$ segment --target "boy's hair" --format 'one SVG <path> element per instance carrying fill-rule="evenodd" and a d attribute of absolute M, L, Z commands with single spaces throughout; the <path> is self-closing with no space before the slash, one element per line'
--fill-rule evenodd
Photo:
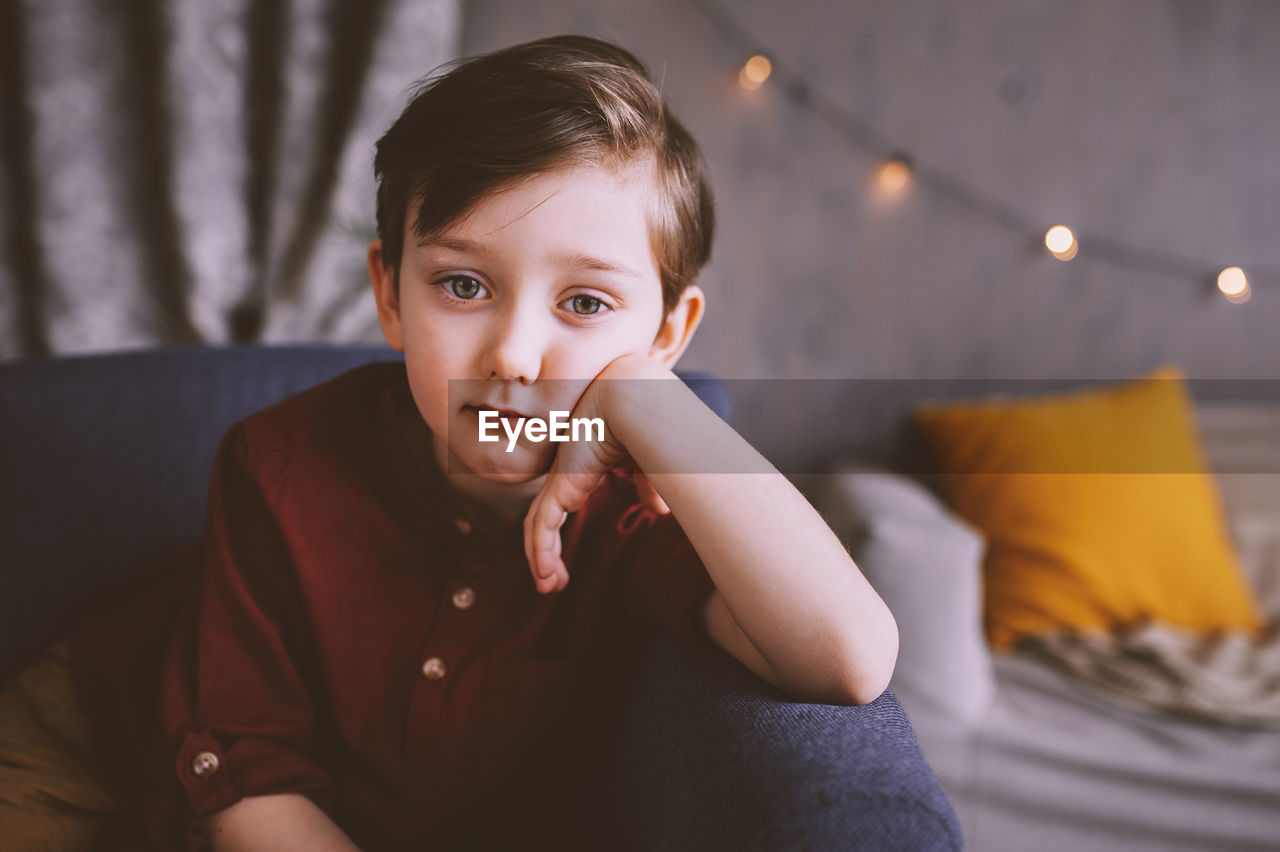
<path fill-rule="evenodd" d="M 646 162 L 653 163 L 655 192 L 646 220 L 663 290 L 664 318 L 709 259 L 714 227 L 713 204 L 702 155 L 689 133 L 670 113 L 645 66 L 632 53 L 602 40 L 565 34 L 446 64 L 418 85 L 408 106 L 377 144 L 374 168 L 377 179 L 377 223 L 384 263 L 393 270 L 397 295 L 406 216 L 411 205 L 416 206 L 415 234 L 421 239 L 441 232 L 492 193 L 524 179 L 562 167 L 589 164 L 613 167 Z"/>

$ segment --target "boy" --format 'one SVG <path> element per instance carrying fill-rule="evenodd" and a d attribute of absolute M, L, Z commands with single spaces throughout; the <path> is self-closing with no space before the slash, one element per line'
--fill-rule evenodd
<path fill-rule="evenodd" d="M 712 207 L 698 151 L 634 56 L 605 42 L 570 35 L 521 45 L 465 62 L 421 89 L 377 147 L 379 239 L 369 249 L 368 265 L 382 331 L 405 362 L 361 367 L 236 424 L 225 437 L 214 466 L 201 580 L 176 634 L 162 680 L 161 711 L 169 757 L 184 795 L 185 843 L 221 849 L 429 848 L 448 819 L 476 808 L 510 779 L 575 703 L 609 639 L 638 621 L 664 623 L 699 660 L 736 661 L 798 699 L 842 704 L 872 702 L 888 683 L 898 648 L 894 619 L 819 516 L 795 489 L 670 372 L 703 317 L 704 295 L 692 282 L 711 249 Z M 551 443 L 520 427 L 559 410 L 603 425 L 594 439 Z M 479 440 L 484 423 L 503 428 L 500 442 Z"/>

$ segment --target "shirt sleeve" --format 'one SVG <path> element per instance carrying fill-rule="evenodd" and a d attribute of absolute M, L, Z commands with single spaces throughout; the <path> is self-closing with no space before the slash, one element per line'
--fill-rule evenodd
<path fill-rule="evenodd" d="M 629 618 L 634 622 L 660 625 L 674 634 L 691 658 L 705 664 L 721 665 L 739 662 L 714 641 L 705 629 L 703 614 L 706 603 L 715 586 L 700 558 L 673 515 L 659 515 L 638 503 L 630 507 L 619 523 L 619 531 L 632 533 L 623 560 L 625 605 Z"/>
<path fill-rule="evenodd" d="M 160 680 L 160 722 L 178 780 L 190 804 L 191 818 L 190 846 L 201 847 L 204 819 L 247 796 L 292 792 L 305 793 L 324 810 L 332 811 L 330 777 L 311 757 L 315 728 L 315 709 L 305 672 L 315 656 L 308 642 L 297 583 L 286 543 L 270 505 L 271 475 L 256 467 L 243 422 L 232 427 L 219 445 L 211 479 L 200 571 L 193 593 L 178 621 Z"/>

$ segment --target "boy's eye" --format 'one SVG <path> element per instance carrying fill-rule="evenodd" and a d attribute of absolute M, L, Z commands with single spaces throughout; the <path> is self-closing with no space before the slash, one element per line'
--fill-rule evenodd
<path fill-rule="evenodd" d="M 473 300 L 487 294 L 486 288 L 477 280 L 468 276 L 451 276 L 440 281 L 439 285 L 444 287 L 449 294 L 459 299 L 466 300 Z"/>
<path fill-rule="evenodd" d="M 584 294 L 579 294 L 572 297 L 570 300 L 574 313 L 581 315 L 592 315 L 607 307 L 603 301 L 596 297 Z"/>

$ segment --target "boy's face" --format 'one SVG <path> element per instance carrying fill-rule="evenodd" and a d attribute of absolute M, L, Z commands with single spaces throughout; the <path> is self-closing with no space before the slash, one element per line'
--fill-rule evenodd
<path fill-rule="evenodd" d="M 420 241 L 407 221 L 396 297 L 391 270 L 383 265 L 379 243 L 370 247 L 369 266 L 382 327 L 389 345 L 404 352 L 412 395 L 436 442 L 437 458 L 496 482 L 529 482 L 546 472 L 557 444 L 521 440 L 513 453 L 506 452 L 507 438 L 499 423 L 500 442 L 479 443 L 477 405 L 547 419 L 551 410 L 572 411 L 585 386 L 613 360 L 625 354 L 646 354 L 671 368 L 687 345 L 702 315 L 703 294 L 691 285 L 663 323 L 662 289 L 645 215 L 653 182 L 647 164 L 612 171 L 596 165 L 566 168 L 532 178 L 487 198 L 438 237 Z"/>

